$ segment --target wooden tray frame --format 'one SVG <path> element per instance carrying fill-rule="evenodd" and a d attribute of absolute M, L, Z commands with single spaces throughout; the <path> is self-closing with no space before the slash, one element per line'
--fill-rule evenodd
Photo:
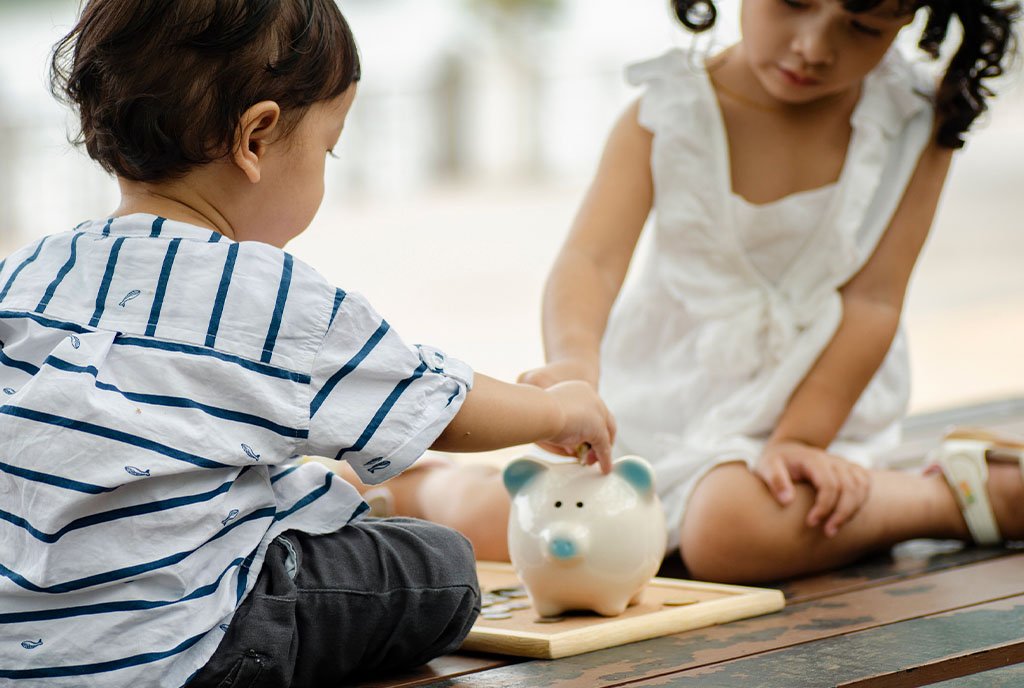
<path fill-rule="evenodd" d="M 765 614 L 781 610 L 785 604 L 783 593 L 778 590 L 655 577 L 644 593 L 644 600 L 618 617 L 607 618 L 594 615 L 574 615 L 557 624 L 533 624 L 536 614 L 533 608 L 514 612 L 512 619 L 504 620 L 478 619 L 461 648 L 465 651 L 493 653 L 540 659 L 555 659 Z M 482 590 L 519 586 L 519 581 L 510 563 L 478 562 L 478 573 Z M 694 596 L 707 598 L 685 606 L 663 607 L 663 599 Z M 523 626 L 529 620 L 531 631 L 515 627 Z"/>

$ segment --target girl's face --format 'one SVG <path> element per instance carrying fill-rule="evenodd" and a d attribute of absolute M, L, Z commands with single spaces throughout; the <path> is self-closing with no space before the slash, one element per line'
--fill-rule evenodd
<path fill-rule="evenodd" d="M 754 75 L 768 94 L 783 103 L 797 105 L 811 102 L 856 88 L 864 77 L 879 63 L 902 27 L 912 19 L 912 14 L 900 13 L 897 0 L 884 0 L 869 12 L 853 13 L 845 10 L 840 0 L 744 0 L 741 13 L 741 28 L 743 36 L 743 52 Z"/>

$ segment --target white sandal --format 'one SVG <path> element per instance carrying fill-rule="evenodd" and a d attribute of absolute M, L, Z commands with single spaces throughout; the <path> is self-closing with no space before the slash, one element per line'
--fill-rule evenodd
<path fill-rule="evenodd" d="M 1018 461 L 1024 477 L 1024 442 L 1009 439 L 984 430 L 958 429 L 946 435 L 941 445 L 930 453 L 929 458 L 942 472 L 958 503 L 974 542 L 979 545 L 997 545 L 1003 542 L 987 493 L 988 461 Z"/>

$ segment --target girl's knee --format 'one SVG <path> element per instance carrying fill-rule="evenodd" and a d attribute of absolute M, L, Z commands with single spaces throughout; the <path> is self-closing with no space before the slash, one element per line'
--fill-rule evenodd
<path fill-rule="evenodd" d="M 762 481 L 742 463 L 729 463 L 716 467 L 699 482 L 690 498 L 680 532 L 680 552 L 691 576 L 724 582 L 737 582 L 745 580 L 749 561 L 760 556 L 759 549 L 770 543 L 769 533 L 771 520 L 766 507 L 770 507 L 772 498 Z"/>

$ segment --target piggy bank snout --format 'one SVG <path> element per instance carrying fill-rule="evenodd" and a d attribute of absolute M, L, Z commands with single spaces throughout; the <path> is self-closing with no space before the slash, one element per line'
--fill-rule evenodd
<path fill-rule="evenodd" d="M 559 562 L 568 562 L 583 557 L 586 553 L 589 538 L 586 530 L 579 527 L 555 525 L 542 531 L 540 537 L 544 555 L 546 559 Z"/>

